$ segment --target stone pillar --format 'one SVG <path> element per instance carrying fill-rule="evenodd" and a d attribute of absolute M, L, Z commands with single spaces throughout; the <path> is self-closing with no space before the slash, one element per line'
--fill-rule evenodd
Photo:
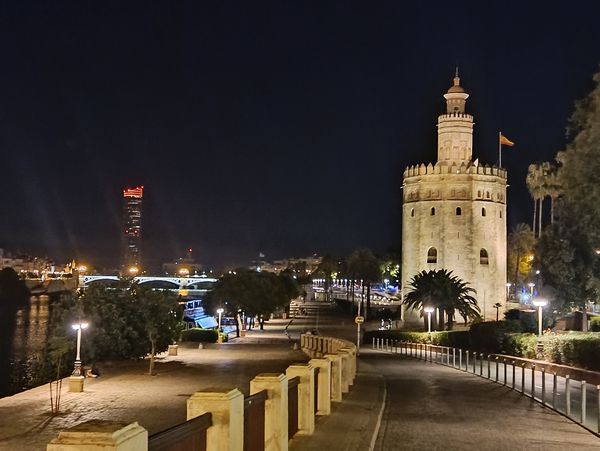
<path fill-rule="evenodd" d="M 331 412 L 331 361 L 325 358 L 319 358 L 317 359 L 311 359 L 309 362 L 312 366 L 319 369 L 317 380 L 318 378 L 317 411 L 317 415 L 329 415 Z"/>
<path fill-rule="evenodd" d="M 177 356 L 178 354 L 178 345 L 169 345 L 168 348 L 168 355 L 171 356 Z"/>
<path fill-rule="evenodd" d="M 148 448 L 148 432 L 136 422 L 129 424 L 124 422 L 97 420 L 91 420 L 75 426 L 59 433 L 58 437 L 50 442 L 47 446 L 46 451 L 146 451 Z"/>
<path fill-rule="evenodd" d="M 265 402 L 265 451 L 288 451 L 288 379 L 284 374 L 270 373 L 263 373 L 258 375 L 250 381 L 250 393 L 254 394 L 263 390 L 267 390 L 267 399 Z"/>
<path fill-rule="evenodd" d="M 84 388 L 84 376 L 70 376 L 69 379 L 69 392 L 77 393 L 79 392 L 83 392 Z"/>
<path fill-rule="evenodd" d="M 238 389 L 234 389 L 228 392 L 195 392 L 187 401 L 187 419 L 189 420 L 199 416 L 207 412 L 211 412 L 212 416 L 212 426 L 207 429 L 207 451 L 243 451 L 244 423 L 244 396 Z"/>
<path fill-rule="evenodd" d="M 350 357 L 349 353 L 344 351 L 345 350 L 340 349 L 336 354 L 341 357 L 341 387 L 342 393 L 349 393 L 349 385 L 350 363 Z"/>
<path fill-rule="evenodd" d="M 346 381 L 349 385 L 353 385 L 355 370 L 355 355 L 353 351 L 350 347 L 345 347 L 338 350 L 338 354 L 346 354 L 348 357 L 347 361 L 348 367 L 346 375 Z"/>
<path fill-rule="evenodd" d="M 335 402 L 342 402 L 342 357 L 337 354 L 328 354 L 325 356 L 331 363 L 331 400 Z"/>
<path fill-rule="evenodd" d="M 314 375 L 315 371 L 313 366 L 309 363 L 296 363 L 289 366 L 286 370 L 286 376 L 290 379 L 297 376 L 301 379 L 298 386 L 298 433 L 305 435 L 313 435 L 315 427 L 315 415 L 314 408 L 315 404 L 314 381 Z"/>
<path fill-rule="evenodd" d="M 307 348 L 306 340 L 307 336 L 305 334 L 301 334 L 300 339 L 301 349 L 303 349 Z"/>

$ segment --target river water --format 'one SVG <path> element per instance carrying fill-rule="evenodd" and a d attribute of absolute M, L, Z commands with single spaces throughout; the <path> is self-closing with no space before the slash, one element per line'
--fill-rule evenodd
<path fill-rule="evenodd" d="M 5 350 L 0 354 L 0 358 L 5 360 L 0 367 L 5 374 L 0 374 L 0 397 L 16 393 L 41 383 L 40 378 L 40 369 L 43 363 L 48 335 L 51 299 L 46 295 L 30 296 L 28 305 L 16 311 L 13 318 L 2 318 L 3 327 L 6 327 L 0 345 Z M 14 333 L 9 332 L 14 329 Z"/>

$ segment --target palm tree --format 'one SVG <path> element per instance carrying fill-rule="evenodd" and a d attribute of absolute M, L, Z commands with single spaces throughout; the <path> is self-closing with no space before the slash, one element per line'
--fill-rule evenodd
<path fill-rule="evenodd" d="M 337 271 L 338 267 L 337 261 L 332 257 L 328 255 L 323 256 L 319 265 L 315 271 L 315 273 L 323 277 L 325 284 L 324 288 L 325 294 L 325 299 L 327 302 L 330 301 L 330 289 L 332 281 L 332 277 L 333 273 Z"/>
<path fill-rule="evenodd" d="M 422 310 L 424 306 L 430 306 L 438 309 L 438 326 L 443 329 L 443 323 L 444 313 L 448 318 L 448 331 L 453 328 L 455 311 L 458 311 L 465 321 L 480 318 L 480 309 L 474 296 L 475 290 L 466 283 L 446 269 L 423 271 L 413 277 L 409 284 L 409 290 L 402 301 L 410 308 Z"/>
<path fill-rule="evenodd" d="M 526 178 L 526 183 L 529 191 L 534 201 L 534 206 L 532 227 L 535 238 L 536 235 L 536 217 L 539 216 L 538 236 L 540 235 L 541 229 L 542 205 L 543 200 L 542 185 L 542 174 L 541 165 L 537 164 L 529 164 L 528 171 Z M 538 201 L 539 203 L 539 214 L 537 210 Z"/>
<path fill-rule="evenodd" d="M 381 275 L 380 266 L 378 260 L 370 249 L 356 249 L 351 255 L 348 260 L 348 268 L 350 273 L 354 279 L 361 279 L 364 287 L 366 287 L 366 297 L 367 303 L 365 313 L 365 319 L 368 319 L 370 314 L 370 289 L 372 283 L 380 281 Z"/>

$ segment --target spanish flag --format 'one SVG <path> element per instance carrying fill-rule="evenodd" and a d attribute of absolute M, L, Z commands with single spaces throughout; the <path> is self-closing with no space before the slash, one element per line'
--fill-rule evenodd
<path fill-rule="evenodd" d="M 500 138 L 499 136 L 500 144 L 501 145 L 507 146 L 511 147 L 514 146 L 514 142 L 511 141 L 502 134 L 500 132 Z"/>

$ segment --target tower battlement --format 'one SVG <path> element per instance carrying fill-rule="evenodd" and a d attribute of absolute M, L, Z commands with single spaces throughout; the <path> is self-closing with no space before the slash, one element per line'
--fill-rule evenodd
<path fill-rule="evenodd" d="M 435 165 L 430 164 L 420 164 L 409 166 L 405 169 L 403 176 L 405 178 L 425 175 L 438 174 L 468 174 L 491 175 L 507 179 L 507 171 L 504 169 L 496 166 L 485 164 L 486 165 L 462 164 L 458 165 L 454 164 L 448 165 L 437 161 Z"/>

